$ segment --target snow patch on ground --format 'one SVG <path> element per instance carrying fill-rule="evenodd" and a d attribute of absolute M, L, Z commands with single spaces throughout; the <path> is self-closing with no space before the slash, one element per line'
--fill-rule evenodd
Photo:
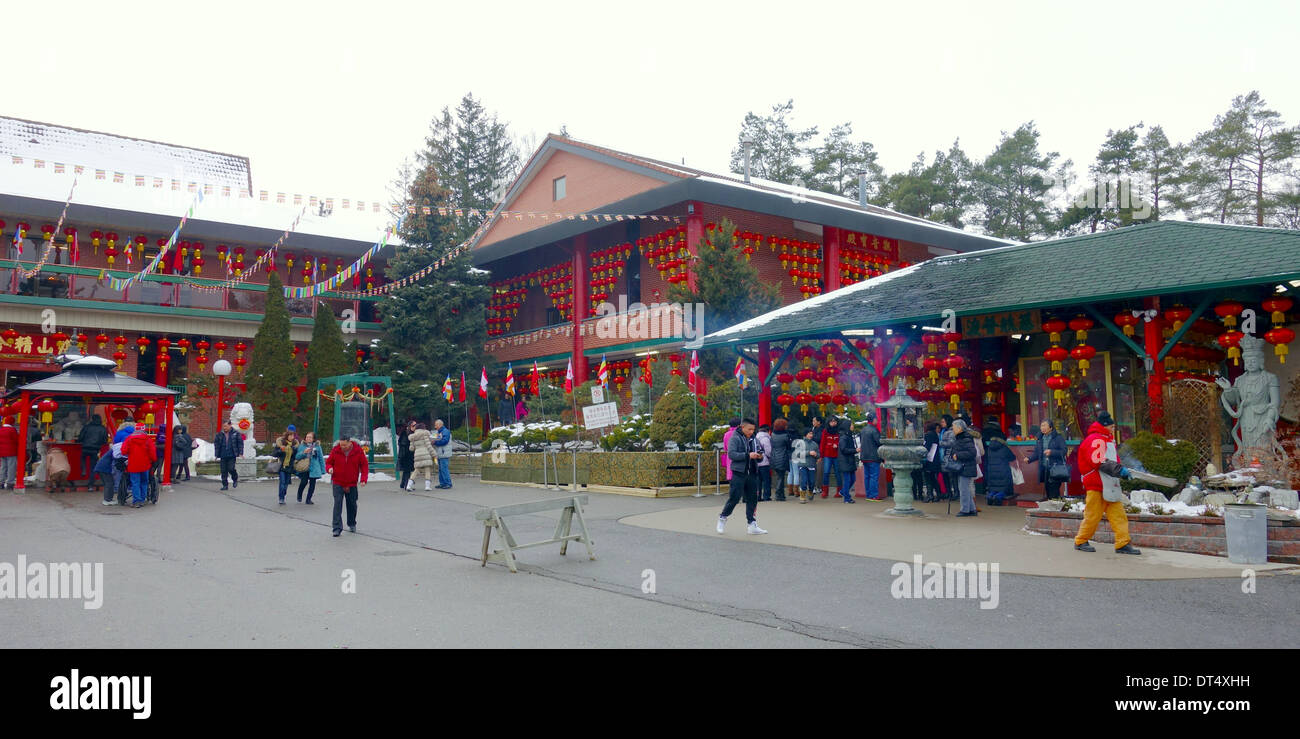
<path fill-rule="evenodd" d="M 215 448 L 213 444 L 205 440 L 194 438 L 197 445 L 194 449 L 191 458 L 196 463 L 215 461 Z"/>

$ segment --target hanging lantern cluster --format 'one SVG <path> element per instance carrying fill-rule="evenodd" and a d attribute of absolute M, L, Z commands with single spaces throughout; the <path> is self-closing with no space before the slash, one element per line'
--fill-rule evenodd
<path fill-rule="evenodd" d="M 1273 326 L 1263 337 L 1266 341 L 1274 346 L 1274 351 L 1280 362 L 1285 364 L 1289 349 L 1288 344 L 1295 340 L 1295 331 L 1286 327 L 1286 314 L 1293 305 L 1293 301 L 1290 297 L 1276 296 L 1271 296 L 1262 302 L 1262 309 L 1269 313 Z"/>
<path fill-rule="evenodd" d="M 821 293 L 821 245 L 815 242 L 772 236 L 768 236 L 768 244 L 774 248 L 780 247 L 779 257 L 786 274 L 792 279 L 792 284 L 797 286 L 804 299 Z"/>
<path fill-rule="evenodd" d="M 1044 352 L 1044 358 L 1049 361 L 1052 374 L 1046 381 L 1047 387 L 1053 390 L 1054 397 L 1059 406 L 1064 404 L 1068 388 L 1073 384 L 1068 375 L 1063 374 L 1064 367 L 1063 363 L 1070 355 L 1068 351 L 1060 346 L 1061 335 L 1068 327 L 1067 322 L 1056 317 L 1042 322 L 1042 329 L 1048 333 L 1052 346 Z"/>
<path fill-rule="evenodd" d="M 245 368 L 248 363 L 248 359 L 244 355 L 249 348 L 244 342 L 240 341 L 234 347 L 236 354 L 236 358 L 234 364 L 241 376 Z M 224 344 L 218 344 L 219 347 L 224 347 Z"/>
<path fill-rule="evenodd" d="M 527 293 L 528 277 L 522 275 L 490 283 L 493 293 L 487 304 L 488 317 L 486 321 L 488 326 L 487 336 L 499 336 L 508 332 L 513 321 L 526 298 Z"/>
<path fill-rule="evenodd" d="M 1095 326 L 1095 322 L 1088 317 L 1080 315 L 1070 320 L 1067 326 L 1076 333 L 1077 344 L 1070 352 L 1070 357 L 1077 362 L 1082 374 L 1086 374 L 1090 366 L 1090 362 L 1097 354 L 1096 348 L 1087 344 L 1087 332 Z"/>
<path fill-rule="evenodd" d="M 618 277 L 622 275 L 626 266 L 626 262 L 623 245 L 617 245 L 608 248 L 592 252 L 590 258 L 589 298 L 591 303 L 590 314 L 594 315 L 598 306 L 610 297 L 613 287 L 618 281 Z"/>
<path fill-rule="evenodd" d="M 758 233 L 736 229 L 732 232 L 733 249 L 738 249 L 743 253 L 747 262 L 751 260 L 752 256 L 757 252 L 757 247 L 762 241 L 762 236 Z"/>
<path fill-rule="evenodd" d="M 884 274 L 905 264 L 891 259 L 887 252 L 879 252 L 864 248 L 841 247 L 841 258 L 840 271 L 841 283 L 847 286 Z"/>
<path fill-rule="evenodd" d="M 546 297 L 551 301 L 552 307 L 556 308 L 564 320 L 572 320 L 573 271 L 571 264 L 562 263 L 530 274 L 530 283 L 540 284 Z"/>
<path fill-rule="evenodd" d="M 237 246 L 232 251 L 233 257 L 231 257 L 233 263 L 228 267 L 237 277 L 241 277 L 245 267 L 244 261 L 245 249 L 243 246 Z M 303 270 L 305 277 L 310 271 L 310 259 L 306 261 L 307 268 Z"/>
<path fill-rule="evenodd" d="M 205 340 L 200 340 L 194 344 L 198 354 L 195 359 L 201 370 L 205 368 L 210 358 L 206 355 L 211 343 Z"/>
<path fill-rule="evenodd" d="M 686 227 L 682 225 L 662 231 L 654 235 L 637 239 L 636 245 L 640 253 L 646 257 L 648 264 L 656 269 L 665 281 L 676 284 L 687 281 L 691 256 L 686 241 Z M 631 244 L 623 244 L 623 248 L 630 252 Z"/>

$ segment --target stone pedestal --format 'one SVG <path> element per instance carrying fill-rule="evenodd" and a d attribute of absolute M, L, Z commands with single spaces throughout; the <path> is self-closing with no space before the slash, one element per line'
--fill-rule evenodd
<path fill-rule="evenodd" d="M 883 439 L 879 451 L 880 455 L 884 462 L 884 466 L 893 472 L 894 496 L 894 507 L 886 510 L 887 514 L 905 516 L 924 515 L 922 511 L 914 507 L 912 471 L 920 468 L 926 451 L 915 439 Z"/>
<path fill-rule="evenodd" d="M 235 458 L 235 470 L 240 480 L 252 481 L 256 479 L 257 475 L 257 468 L 256 459 Z"/>

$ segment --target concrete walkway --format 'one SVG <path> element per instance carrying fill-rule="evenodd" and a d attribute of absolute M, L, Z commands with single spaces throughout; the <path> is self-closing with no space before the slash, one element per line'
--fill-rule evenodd
<path fill-rule="evenodd" d="M 742 504 L 728 522 L 726 538 L 747 540 L 759 545 L 781 545 L 881 559 L 911 562 L 917 554 L 926 562 L 997 562 L 1002 573 L 1056 577 L 1121 579 L 1240 578 L 1244 566 L 1229 562 L 1227 558 L 1145 548 L 1140 556 L 1115 554 L 1111 545 L 1094 541 L 1096 553 L 1075 552 L 1071 540 L 1024 532 L 1025 508 L 984 506 L 977 517 L 956 518 L 959 506 L 954 502 L 951 516 L 946 503 L 916 504 L 926 516 L 896 517 L 884 513 L 893 503 L 858 500 L 856 504 L 846 504 L 837 498 L 818 499 L 805 505 L 794 501 L 760 503 L 756 519 L 769 534 L 754 537 L 747 534 Z M 708 499 L 691 499 L 692 505 L 621 518 L 623 524 L 718 538 L 714 525 L 725 497 L 709 495 Z M 1252 570 L 1300 570 L 1294 564 L 1251 565 Z"/>

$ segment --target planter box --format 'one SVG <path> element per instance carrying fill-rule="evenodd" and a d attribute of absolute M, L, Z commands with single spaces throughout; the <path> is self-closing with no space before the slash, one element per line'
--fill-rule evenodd
<path fill-rule="evenodd" d="M 1130 537 L 1135 546 L 1227 557 L 1227 548 L 1224 520 L 1218 517 L 1134 515 L 1129 514 Z M 1286 521 L 1268 520 L 1268 558 L 1270 562 L 1300 563 L 1300 520 Z M 1033 510 L 1026 513 L 1026 527 L 1029 531 L 1053 536 L 1073 538 L 1077 533 L 1084 514 Z M 1104 517 L 1093 538 L 1095 542 L 1114 543 L 1114 534 Z"/>
<path fill-rule="evenodd" d="M 580 452 L 577 456 L 577 476 L 579 484 L 652 490 L 671 487 L 695 488 L 696 482 L 696 460 L 701 456 L 693 452 Z M 481 457 L 481 478 L 486 481 L 543 484 L 542 453 L 508 453 L 499 457 L 500 461 L 495 463 L 490 452 Z M 558 477 L 561 484 L 571 484 L 574 463 L 572 455 L 561 452 L 558 456 Z M 706 452 L 701 459 L 701 481 L 711 483 L 713 472 L 711 454 Z M 553 484 L 556 470 L 548 469 L 545 480 Z"/>

